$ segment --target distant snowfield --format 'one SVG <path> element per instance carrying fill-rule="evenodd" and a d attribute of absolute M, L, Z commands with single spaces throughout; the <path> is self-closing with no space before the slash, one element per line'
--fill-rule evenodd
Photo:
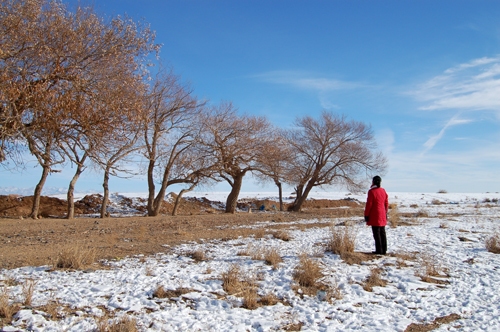
<path fill-rule="evenodd" d="M 340 224 L 344 219 L 302 220 L 289 224 L 291 240 L 286 242 L 269 236 L 264 238 L 243 238 L 227 241 L 204 241 L 178 246 L 152 256 L 137 256 L 109 262 L 110 270 L 82 271 L 50 271 L 48 266 L 0 270 L 0 284 L 8 288 L 10 302 L 22 300 L 23 286 L 29 279 L 36 282 L 32 306 L 19 311 L 10 326 L 5 326 L 2 331 L 94 331 L 105 310 L 115 313 L 117 318 L 127 315 L 135 319 L 139 331 L 282 331 L 295 324 L 303 325 L 301 331 L 403 331 L 412 323 L 431 323 L 437 318 L 457 314 L 459 319 L 438 326 L 434 331 L 500 331 L 500 255 L 485 250 L 485 240 L 500 229 L 500 193 L 471 194 L 389 193 L 390 203 L 397 203 L 400 212 L 414 214 L 412 226 L 387 227 L 389 254 L 360 265 L 347 265 L 339 256 L 328 252 L 317 255 L 330 236 L 329 223 Z M 300 253 L 308 253 L 322 264 L 325 283 L 339 288 L 342 299 L 326 301 L 320 296 L 301 296 L 293 290 L 293 273 Z M 275 305 L 262 306 L 254 310 L 243 309 L 241 297 L 228 295 L 223 291 L 221 275 L 236 263 L 245 274 L 257 276 L 259 295 L 272 293 L 283 301 Z M 426 283 L 415 274 L 422 269 L 419 261 L 393 257 L 398 253 L 424 253 L 448 276 L 443 276 L 444 284 Z M 257 248 L 275 248 L 284 259 L 276 271 L 262 261 L 237 254 L 250 246 Z M 73 312 L 53 322 L 39 307 L 55 299 L 61 304 L 73 308 Z M 370 228 L 363 225 L 359 216 L 356 251 L 372 251 L 374 246 Z M 381 277 L 389 283 L 384 287 L 375 287 L 371 293 L 361 286 L 375 266 L 382 269 Z M 364 202 L 365 195 L 320 191 L 311 194 L 310 198 L 319 199 L 324 198 L 333 199 L 352 198 Z M 152 295 L 159 285 L 168 290 L 189 289 L 189 293 L 169 299 L 158 299 Z M 185 196 L 206 197 L 211 200 L 225 201 L 227 193 L 207 192 L 191 193 Z M 277 193 L 241 193 L 240 198 L 251 197 L 277 199 Z M 204 252 L 209 259 L 196 263 L 188 254 L 198 250 Z M 300 223 L 324 222 L 325 227 L 302 229 Z M 126 193 L 127 197 L 145 197 L 140 193 Z M 17 285 L 7 286 L 7 280 L 15 280 Z M 269 223 L 261 223 L 259 227 L 266 228 Z"/>

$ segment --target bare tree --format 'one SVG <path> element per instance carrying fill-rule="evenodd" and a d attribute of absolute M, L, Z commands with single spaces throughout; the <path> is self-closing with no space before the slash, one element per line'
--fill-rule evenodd
<path fill-rule="evenodd" d="M 31 143 L 32 132 L 45 133 L 53 132 L 59 135 L 58 140 L 64 140 L 66 135 L 79 135 L 83 133 L 88 141 L 99 140 L 99 133 L 109 129 L 111 124 L 122 116 L 123 112 L 132 112 L 133 108 L 114 107 L 109 104 L 117 104 L 116 100 L 107 98 L 119 85 L 129 87 L 140 86 L 148 54 L 159 49 L 153 44 L 154 33 L 128 19 L 118 18 L 106 21 L 97 15 L 89 8 L 77 8 L 75 12 L 69 12 L 61 2 L 53 0 L 28 0 L 24 1 L 2 0 L 0 30 L 8 35 L 1 39 L 0 72 L 2 80 L 0 84 L 0 138 L 4 141 L 20 132 L 33 153 L 35 144 L 40 152 L 40 146 L 55 148 L 59 146 L 59 142 L 41 142 L 37 144 Z M 34 203 L 32 215 L 36 219 L 37 209 Z M 39 195 L 41 188 L 35 191 L 35 196 Z M 38 135 L 39 140 L 48 136 Z M 40 181 L 38 188 L 45 181 Z"/>
<path fill-rule="evenodd" d="M 256 160 L 256 170 L 254 173 L 259 180 L 263 182 L 267 182 L 272 181 L 278 188 L 280 211 L 284 211 L 283 194 L 283 184 L 288 182 L 287 176 L 291 173 L 287 171 L 291 164 L 293 153 L 292 147 L 284 137 L 280 129 L 276 128 L 271 130 L 270 140 L 266 144 L 259 152 L 258 158 Z"/>
<path fill-rule="evenodd" d="M 383 173 L 386 168 L 386 159 L 380 152 L 376 151 L 376 144 L 370 127 L 361 122 L 355 121 L 348 121 L 345 116 L 338 116 L 326 111 L 317 119 L 307 116 L 295 120 L 295 128 L 287 132 L 287 141 L 294 149 L 292 166 L 287 177 L 291 184 L 295 185 L 296 197 L 291 209 L 295 211 L 300 211 L 303 204 L 311 190 L 315 187 L 334 185 L 341 185 L 353 190 L 360 190 L 363 180 L 373 172 Z"/>
<path fill-rule="evenodd" d="M 152 85 L 147 102 L 143 130 L 145 150 L 144 155 L 148 163 L 147 173 L 148 185 L 148 202 L 147 206 L 148 216 L 157 216 L 160 211 L 168 186 L 175 184 L 188 182 L 187 178 L 175 176 L 175 170 L 182 162 L 185 155 L 194 147 L 199 130 L 196 121 L 203 109 L 203 103 L 199 103 L 192 95 L 191 89 L 182 85 L 179 78 L 171 71 L 160 71 Z M 155 178 L 159 180 L 160 186 L 156 194 Z"/>
<path fill-rule="evenodd" d="M 262 149 L 266 146 L 269 139 L 271 127 L 267 119 L 263 117 L 245 116 L 239 116 L 236 110 L 231 103 L 226 102 L 212 108 L 211 112 L 207 114 L 204 120 L 205 128 L 204 132 L 199 143 L 206 151 L 205 155 L 210 155 L 218 169 L 218 176 L 232 187 L 226 201 L 226 213 L 235 213 L 237 202 L 243 181 L 244 175 L 257 169 L 257 159 Z"/>

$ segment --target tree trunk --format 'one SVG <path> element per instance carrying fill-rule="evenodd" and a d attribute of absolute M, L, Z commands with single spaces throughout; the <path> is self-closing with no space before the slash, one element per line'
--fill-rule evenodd
<path fill-rule="evenodd" d="M 104 176 L 103 183 L 102 185 L 104 190 L 103 193 L 103 197 L 100 214 L 100 218 L 104 218 L 107 217 L 107 207 L 109 199 L 109 180 L 110 166 L 108 165 L 105 170 L 104 172 Z"/>
<path fill-rule="evenodd" d="M 34 193 L 32 209 L 30 216 L 30 217 L 34 219 L 38 219 L 38 215 L 40 203 L 41 193 L 44 185 L 46 181 L 48 175 L 50 171 L 50 167 L 46 166 L 42 166 L 42 175 L 40 180 L 38 184 L 36 185 Z"/>
<path fill-rule="evenodd" d="M 306 200 L 309 194 L 313 187 L 314 181 L 310 180 L 304 190 L 302 192 L 303 186 L 301 186 L 300 195 L 297 192 L 297 197 L 292 208 L 293 213 L 294 212 L 300 212 L 303 204 Z"/>
<path fill-rule="evenodd" d="M 155 190 L 154 177 L 153 179 L 154 173 L 154 162 L 155 161 L 151 160 L 149 162 L 147 175 L 148 183 L 148 199 L 147 208 L 148 216 L 155 216 Z"/>
<path fill-rule="evenodd" d="M 279 183 L 276 185 L 278 186 L 279 196 L 280 211 L 284 211 L 283 197 L 282 190 L 282 185 L 283 184 Z"/>
<path fill-rule="evenodd" d="M 183 194 L 187 192 L 192 191 L 196 186 L 196 184 L 192 184 L 189 188 L 185 189 L 182 189 L 179 193 L 176 199 L 172 213 L 172 216 L 175 216 L 177 213 L 178 207 L 180 204 L 180 200 Z"/>
<path fill-rule="evenodd" d="M 240 174 L 239 174 L 235 177 L 234 177 L 231 191 L 227 198 L 226 203 L 226 208 L 225 212 L 228 213 L 232 213 L 234 214 L 236 210 L 237 202 L 241 188 L 243 179 L 244 173 Z"/>
<path fill-rule="evenodd" d="M 71 181 L 70 182 L 67 194 L 67 202 L 68 206 L 66 219 L 73 219 L 74 217 L 74 190 L 76 183 L 84 169 L 82 165 L 78 165 L 76 169 L 76 171 Z"/>

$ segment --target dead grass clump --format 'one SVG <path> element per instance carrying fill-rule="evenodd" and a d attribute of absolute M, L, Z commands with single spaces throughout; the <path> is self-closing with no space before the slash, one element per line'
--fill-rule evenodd
<path fill-rule="evenodd" d="M 300 286 L 308 290 L 307 294 L 310 295 L 316 294 L 316 292 L 320 287 L 320 280 L 324 275 L 321 267 L 319 262 L 310 258 L 305 253 L 299 254 L 299 262 L 295 268 L 293 274 L 293 278 L 298 284 Z"/>
<path fill-rule="evenodd" d="M 424 323 L 420 324 L 416 323 L 412 323 L 408 325 L 404 332 L 426 332 L 438 329 L 442 324 L 448 324 L 454 321 L 461 319 L 461 316 L 457 314 L 453 313 L 451 314 L 446 316 L 440 317 L 435 318 L 433 322 L 429 323 Z"/>
<path fill-rule="evenodd" d="M 192 291 L 191 289 L 182 287 L 173 290 L 169 289 L 165 289 L 162 285 L 159 285 L 155 290 L 153 293 L 153 297 L 158 298 L 168 298 L 179 297 Z"/>
<path fill-rule="evenodd" d="M 367 291 L 372 292 L 373 291 L 373 287 L 383 287 L 387 285 L 387 281 L 382 279 L 381 276 L 382 269 L 377 267 L 370 269 L 370 274 L 365 281 L 363 285 L 363 289 Z"/>
<path fill-rule="evenodd" d="M 95 263 L 97 255 L 97 250 L 94 248 L 86 248 L 80 245 L 76 245 L 74 246 L 70 246 L 62 250 L 59 254 L 55 263 L 55 268 L 64 269 L 82 269 L 91 265 Z"/>
<path fill-rule="evenodd" d="M 207 258 L 204 251 L 200 250 L 196 250 L 196 251 L 190 253 L 189 256 L 194 260 L 197 262 L 207 261 Z"/>
<path fill-rule="evenodd" d="M 120 318 L 116 320 L 117 319 L 111 319 L 107 316 L 103 317 L 97 322 L 98 330 L 100 332 L 138 332 L 137 324 L 135 319 L 128 316 L 129 315 L 125 315 Z"/>
<path fill-rule="evenodd" d="M 448 224 L 446 222 L 442 222 L 439 227 L 439 228 L 446 229 L 448 228 Z"/>
<path fill-rule="evenodd" d="M 447 190 L 443 189 L 440 189 L 437 193 L 445 194 L 448 193 Z"/>
<path fill-rule="evenodd" d="M 441 201 L 437 199 L 433 199 L 431 203 L 433 205 L 442 205 L 447 203 Z"/>
<path fill-rule="evenodd" d="M 446 267 L 442 266 L 436 256 L 434 256 L 428 253 L 422 253 L 417 256 L 419 266 L 417 270 L 416 274 L 421 280 L 426 282 L 442 284 L 448 282 L 438 279 L 433 278 L 435 277 L 446 277 L 445 271 L 447 270 Z"/>
<path fill-rule="evenodd" d="M 260 239 L 263 238 L 266 234 L 266 230 L 262 228 L 258 228 L 253 231 L 254 235 L 255 240 L 256 239 Z"/>
<path fill-rule="evenodd" d="M 395 204 L 391 204 L 391 207 L 388 213 L 388 220 L 391 227 L 395 228 L 399 225 L 401 220 L 401 216 L 397 205 Z"/>
<path fill-rule="evenodd" d="M 290 236 L 289 232 L 288 232 L 284 230 L 279 230 L 281 231 L 274 232 L 273 235 L 274 238 L 279 239 L 283 241 L 289 241 L 291 240 L 291 236 Z"/>
<path fill-rule="evenodd" d="M 31 306 L 32 305 L 32 301 L 34 290 L 36 283 L 36 281 L 32 279 L 26 279 L 22 286 L 23 304 L 27 306 Z"/>
<path fill-rule="evenodd" d="M 260 304 L 267 306 L 271 306 L 276 304 L 280 301 L 278 297 L 273 293 L 268 293 L 260 297 L 260 301 L 259 299 Z"/>
<path fill-rule="evenodd" d="M 20 309 L 20 308 L 19 304 L 9 304 L 9 292 L 6 286 L 0 291 L 0 316 L 2 319 L 0 322 L 0 328 L 4 325 L 9 324 L 12 322 L 12 318 Z"/>
<path fill-rule="evenodd" d="M 350 252 L 354 252 L 355 246 L 355 241 L 357 233 L 354 227 L 351 222 L 346 222 L 345 226 L 338 226 L 332 225 L 330 229 L 331 229 L 331 235 L 329 240 L 327 244 L 327 250 L 340 255 L 344 253 Z"/>
<path fill-rule="evenodd" d="M 408 265 L 407 261 L 413 261 L 417 260 L 417 254 L 415 253 L 407 252 L 403 251 L 395 254 L 397 261 L 396 259 L 396 263 L 399 268 L 405 267 L 409 266 Z"/>
<path fill-rule="evenodd" d="M 254 277 L 248 276 L 243 274 L 239 266 L 233 263 L 228 270 L 221 275 L 223 283 L 222 288 L 223 286 L 224 291 L 231 295 L 236 296 L 240 296 L 243 298 L 242 307 L 251 310 L 256 309 L 259 305 L 259 298 L 257 292 L 257 284 Z"/>
<path fill-rule="evenodd" d="M 425 218 L 429 217 L 429 216 L 428 212 L 425 209 L 421 209 L 414 214 L 414 218 Z"/>
<path fill-rule="evenodd" d="M 268 265 L 272 265 L 274 269 L 277 269 L 279 264 L 283 262 L 283 260 L 279 252 L 276 248 L 272 248 L 267 250 L 266 250 L 264 254 L 264 260 Z"/>
<path fill-rule="evenodd" d="M 495 233 L 495 234 L 489 237 L 485 240 L 485 244 L 487 251 L 496 254 L 500 254 L 500 233 L 496 232 Z"/>

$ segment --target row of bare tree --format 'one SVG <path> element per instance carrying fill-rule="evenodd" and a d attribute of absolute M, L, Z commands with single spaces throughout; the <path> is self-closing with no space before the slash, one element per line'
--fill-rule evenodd
<path fill-rule="evenodd" d="M 226 212 L 234 213 L 244 176 L 251 173 L 266 181 L 273 181 L 279 189 L 281 210 L 283 184 L 293 185 L 297 195 L 291 210 L 299 212 L 311 189 L 318 186 L 344 185 L 352 189 L 359 189 L 363 180 L 377 172 L 383 172 L 387 161 L 377 150 L 371 127 L 325 111 L 317 119 L 307 116 L 297 119 L 292 129 L 276 128 L 264 117 L 240 115 L 230 101 L 212 105 L 195 97 L 191 88 L 183 83 L 172 71 L 161 67 L 151 74 L 152 54 L 158 56 L 159 48 L 149 27 L 120 16 L 107 21 L 89 8 L 77 8 L 73 13 L 57 0 L 0 0 L 0 163 L 21 168 L 23 164 L 23 150 L 28 149 L 41 166 L 42 175 L 35 189 L 31 217 L 37 219 L 41 192 L 48 175 L 69 163 L 75 166 L 75 172 L 68 189 L 68 219 L 74 216 L 73 192 L 79 176 L 89 166 L 104 172 L 103 187 L 105 192 L 100 216 L 105 218 L 109 194 L 108 178 L 130 172 L 137 160 L 145 161 L 144 173 L 147 178 L 149 191 L 147 209 L 149 217 L 158 215 L 168 187 L 178 183 L 183 188 L 177 198 L 198 185 L 226 181 L 232 187 L 226 202 Z"/>

